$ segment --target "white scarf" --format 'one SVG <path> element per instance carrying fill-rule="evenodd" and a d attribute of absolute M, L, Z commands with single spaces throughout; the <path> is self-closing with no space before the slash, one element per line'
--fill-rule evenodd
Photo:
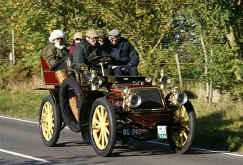
<path fill-rule="evenodd" d="M 57 41 L 55 41 L 55 47 L 59 49 L 62 49 L 66 46 L 64 45 L 59 45 L 61 44 Z"/>

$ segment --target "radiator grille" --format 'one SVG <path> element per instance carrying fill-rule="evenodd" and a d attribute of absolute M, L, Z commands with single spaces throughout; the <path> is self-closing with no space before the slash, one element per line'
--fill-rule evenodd
<path fill-rule="evenodd" d="M 162 105 L 160 91 L 157 89 L 141 88 L 143 89 L 136 89 L 136 94 L 140 96 L 141 96 L 142 102 L 140 106 L 135 109 L 156 109 L 164 107 Z"/>

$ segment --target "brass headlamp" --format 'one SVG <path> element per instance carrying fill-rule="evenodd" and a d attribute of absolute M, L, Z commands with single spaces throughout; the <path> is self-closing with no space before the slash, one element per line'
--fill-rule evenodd
<path fill-rule="evenodd" d="M 123 107 L 125 110 L 129 110 L 131 108 L 135 108 L 141 105 L 142 101 L 141 96 L 137 95 L 132 89 L 128 89 L 127 86 L 123 91 Z"/>
<path fill-rule="evenodd" d="M 98 75 L 97 71 L 93 70 L 91 70 L 91 74 L 89 80 L 90 85 L 91 83 L 91 90 L 96 90 L 102 85 L 103 81 L 102 80 Z"/>

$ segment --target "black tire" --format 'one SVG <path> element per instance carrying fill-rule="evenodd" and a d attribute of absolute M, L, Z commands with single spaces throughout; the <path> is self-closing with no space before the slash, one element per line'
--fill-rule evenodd
<path fill-rule="evenodd" d="M 61 116 L 59 106 L 55 104 L 51 96 L 47 96 L 43 98 L 40 108 L 39 117 L 39 127 L 42 141 L 45 145 L 50 147 L 55 145 L 58 140 L 60 134 L 61 126 Z"/>
<path fill-rule="evenodd" d="M 117 135 L 120 137 L 117 137 L 116 143 L 123 146 L 127 145 L 130 139 L 130 137 L 121 135 L 122 134 Z"/>
<path fill-rule="evenodd" d="M 81 131 L 81 135 L 84 143 L 90 144 L 90 135 L 89 126 L 86 126 L 82 128 Z"/>
<path fill-rule="evenodd" d="M 115 114 L 114 110 L 112 110 L 111 106 L 106 99 L 102 97 L 95 100 L 92 106 L 92 110 L 91 111 L 89 120 L 90 130 L 90 137 L 92 146 L 97 154 L 104 156 L 108 156 L 111 154 L 116 142 L 116 123 Z M 96 127 L 96 132 L 95 130 L 95 126 L 97 126 L 98 125 L 102 127 Z M 103 127 L 102 125 L 102 121 L 106 122 L 106 124 L 103 122 Z M 99 138 L 96 136 L 99 136 L 101 140 L 100 142 Z M 100 132 L 105 131 L 105 134 L 103 133 Z M 100 114 L 102 113 L 103 115 Z"/>
<path fill-rule="evenodd" d="M 171 120 L 171 122 L 168 128 L 168 139 L 170 146 L 175 153 L 177 153 L 181 154 L 186 152 L 190 150 L 192 144 L 195 136 L 196 122 L 196 117 L 194 109 L 191 103 L 188 101 L 186 104 L 182 105 L 180 109 L 176 110 L 173 114 Z M 182 115 L 184 112 L 187 117 L 184 116 L 184 118 Z M 179 135 L 183 135 L 184 136 L 179 136 Z"/>
<path fill-rule="evenodd" d="M 82 112 L 81 112 L 85 99 L 85 97 L 79 85 L 75 80 L 68 78 L 62 82 L 62 83 L 60 87 L 59 94 L 59 98 L 60 106 L 62 114 L 62 119 L 63 117 L 64 122 L 72 131 L 76 132 L 80 132 L 81 129 L 80 124 L 81 123 L 77 122 L 73 114 L 69 105 L 69 101 L 68 101 L 70 97 L 69 94 L 70 91 L 72 91 L 72 95 L 76 96 L 77 100 L 77 106 L 79 115 L 79 119 L 81 122 L 84 116 L 81 116 Z"/>

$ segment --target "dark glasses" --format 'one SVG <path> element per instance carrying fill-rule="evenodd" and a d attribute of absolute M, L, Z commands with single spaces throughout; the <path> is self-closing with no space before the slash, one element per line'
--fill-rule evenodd
<path fill-rule="evenodd" d="M 87 37 L 91 40 L 98 40 L 98 37 Z"/>
<path fill-rule="evenodd" d="M 103 38 L 99 38 L 98 41 L 103 42 L 105 40 Z"/>
<path fill-rule="evenodd" d="M 77 38 L 74 40 L 78 41 L 81 41 L 81 38 Z"/>
<path fill-rule="evenodd" d="M 56 38 L 56 40 L 63 40 L 63 38 Z"/>

